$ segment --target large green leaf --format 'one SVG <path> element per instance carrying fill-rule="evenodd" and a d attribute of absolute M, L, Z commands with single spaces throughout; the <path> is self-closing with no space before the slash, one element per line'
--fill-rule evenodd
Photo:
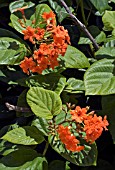
<path fill-rule="evenodd" d="M 22 44 L 18 41 L 12 38 L 5 37 L 1 37 L 3 38 L 0 38 L 0 65 L 14 65 L 19 64 L 22 59 L 23 61 L 23 59 L 26 54 L 27 50 L 24 44 Z"/>
<path fill-rule="evenodd" d="M 15 167 L 10 165 L 9 166 L 5 165 L 1 160 L 0 166 L 0 170 L 48 170 L 48 167 L 46 159 L 44 157 L 40 157 L 40 156 L 32 160 L 32 157 L 31 160 L 25 162 L 23 165 Z M 17 154 L 19 153 L 16 153 L 16 160 L 13 156 L 13 160 L 14 162 L 12 163 L 15 163 L 15 161 L 19 161 L 22 157 L 22 160 L 24 156 L 26 156 L 25 154 L 23 157 L 23 151 L 22 151 L 19 159 Z M 28 150 L 29 157 L 30 155 L 31 157 L 31 154 Z M 27 154 L 27 152 L 24 153 Z M 30 151 L 31 152 L 31 149 Z M 27 158 L 26 159 L 27 161 Z"/>
<path fill-rule="evenodd" d="M 74 47 L 73 47 L 69 45 L 64 56 L 65 63 L 65 67 L 68 68 L 85 68 L 90 66 L 90 65 L 87 58 L 86 57 L 83 53 Z"/>
<path fill-rule="evenodd" d="M 30 145 L 35 145 L 40 143 L 43 142 L 44 138 L 41 134 L 36 127 L 32 126 L 24 126 L 26 127 L 21 128 L 23 127 L 16 128 L 6 133 L 2 138 L 3 139 L 15 144 Z"/>
<path fill-rule="evenodd" d="M 15 166 L 13 167 L 18 166 L 19 166 L 23 164 L 28 161 L 31 161 L 38 156 L 38 154 L 35 150 L 23 148 L 24 149 L 20 149 L 9 154 L 2 158 L 1 161 L 4 165 L 12 167 L 10 166 Z"/>
<path fill-rule="evenodd" d="M 87 95 L 103 95 L 114 94 L 115 92 L 115 75 L 114 77 L 115 72 L 113 71 L 115 71 L 114 64 L 114 59 L 104 59 L 100 60 L 91 65 L 89 69 L 85 72 L 84 77 L 84 83 L 86 92 L 84 93 Z"/>
<path fill-rule="evenodd" d="M 40 74 L 35 76 L 31 76 L 28 78 L 19 82 L 20 83 L 25 81 L 25 85 L 29 87 L 34 87 L 32 86 L 38 87 L 42 87 L 46 89 L 48 89 L 54 91 L 58 94 L 60 94 L 64 88 L 66 84 L 66 78 L 63 76 L 59 74 L 54 73 L 50 73 L 52 74 L 40 75 Z"/>
<path fill-rule="evenodd" d="M 115 48 L 113 47 L 101 47 L 95 54 L 96 58 L 99 59 L 106 58 L 110 59 L 111 58 L 115 58 Z"/>
<path fill-rule="evenodd" d="M 114 23 L 115 15 L 115 11 L 105 11 L 104 16 L 103 14 L 102 20 L 104 24 L 104 29 L 108 31 L 112 31 L 113 36 L 115 36 L 115 21 Z"/>
<path fill-rule="evenodd" d="M 34 114 L 40 117 L 42 117 L 48 119 L 52 119 L 53 117 L 53 115 L 55 115 L 59 114 L 62 108 L 62 105 L 60 97 L 54 92 L 49 90 L 46 90 L 42 88 L 38 87 L 34 87 L 30 88 L 30 89 L 27 94 L 27 101 L 32 110 Z"/>
<path fill-rule="evenodd" d="M 108 127 L 111 133 L 113 139 L 115 144 L 115 115 L 114 111 L 115 103 L 115 95 L 110 95 L 108 96 L 103 96 L 102 98 L 102 102 L 101 100 L 102 104 L 102 111 L 103 115 L 107 115 L 107 118 L 109 122 L 109 127 Z"/>
<path fill-rule="evenodd" d="M 101 13 L 108 9 L 112 9 L 111 8 L 108 4 L 108 0 L 90 0 L 90 1 L 100 13 Z"/>
<path fill-rule="evenodd" d="M 78 165 L 79 166 L 89 166 L 94 165 L 94 166 L 96 165 L 97 157 L 97 148 L 95 143 L 91 144 L 91 145 L 87 143 L 87 144 L 84 143 L 85 148 L 83 148 L 85 149 L 79 152 L 71 152 L 67 151 L 61 142 L 59 142 L 58 137 L 50 135 L 49 136 L 49 142 L 52 148 L 57 152 L 63 157 L 67 160 L 74 164 Z"/>

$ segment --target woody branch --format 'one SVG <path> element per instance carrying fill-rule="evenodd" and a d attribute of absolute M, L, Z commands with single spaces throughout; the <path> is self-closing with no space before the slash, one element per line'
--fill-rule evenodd
<path fill-rule="evenodd" d="M 88 37 L 92 42 L 96 50 L 100 49 L 99 48 L 99 47 L 95 40 L 88 30 L 87 30 L 86 26 L 79 21 L 76 16 L 72 14 L 69 8 L 66 3 L 62 0 L 60 0 L 60 1 L 67 12 L 76 25 L 80 27 L 81 29 Z"/>

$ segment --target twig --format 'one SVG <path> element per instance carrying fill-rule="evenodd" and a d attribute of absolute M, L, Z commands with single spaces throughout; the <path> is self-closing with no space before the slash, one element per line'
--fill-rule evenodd
<path fill-rule="evenodd" d="M 12 105 L 8 103 L 5 103 L 6 107 L 11 111 L 12 110 L 14 110 L 18 112 L 30 112 L 31 110 L 29 108 L 16 106 Z"/>
<path fill-rule="evenodd" d="M 47 151 L 49 146 L 49 142 L 46 141 L 45 149 L 44 150 L 42 155 L 45 156 L 45 155 Z"/>
<path fill-rule="evenodd" d="M 76 16 L 73 15 L 70 10 L 66 3 L 62 0 L 60 0 L 60 1 L 67 12 L 70 16 L 77 26 L 79 26 L 88 37 L 92 42 L 96 50 L 100 49 L 99 48 L 99 47 L 95 40 L 87 29 L 86 26 L 79 21 Z"/>

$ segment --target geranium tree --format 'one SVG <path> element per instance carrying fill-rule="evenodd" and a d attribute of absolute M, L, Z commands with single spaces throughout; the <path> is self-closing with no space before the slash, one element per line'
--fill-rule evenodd
<path fill-rule="evenodd" d="M 0 28 L 0 66 L 1 70 L 0 75 L 0 80 L 12 86 L 10 88 L 18 87 L 22 89 L 18 96 L 15 106 L 11 101 L 5 103 L 1 94 L 1 101 L 6 105 L 8 114 L 15 112 L 15 117 L 16 121 L 2 126 L 0 132 L 1 137 L 0 141 L 1 151 L 0 149 L 1 156 L 0 169 L 20 169 L 24 170 L 28 169 L 45 170 L 49 169 L 52 170 L 60 167 L 66 170 L 70 170 L 71 165 L 84 167 L 97 165 L 98 150 L 96 145 L 96 141 L 101 136 L 103 132 L 109 129 L 113 139 L 115 138 L 114 131 L 114 118 L 113 114 L 115 86 L 114 65 L 114 47 L 115 36 L 114 13 L 112 6 L 115 2 L 101 1 L 96 0 L 94 3 L 92 0 L 82 1 L 54 1 L 50 0 L 42 1 L 12 1 L 8 6 L 10 11 L 10 25 L 15 32 Z M 91 15 L 98 16 L 102 19 L 102 28 L 90 25 L 89 19 Z M 52 163 L 48 162 L 47 152 L 49 148 L 62 157 L 63 161 L 55 160 L 52 154 Z M 91 105 L 92 96 L 99 96 L 100 103 L 95 110 Z M 79 20 L 77 16 L 79 8 L 81 17 Z M 22 119 L 22 124 L 17 120 Z M 2 3 L 3 6 L 7 4 Z"/>

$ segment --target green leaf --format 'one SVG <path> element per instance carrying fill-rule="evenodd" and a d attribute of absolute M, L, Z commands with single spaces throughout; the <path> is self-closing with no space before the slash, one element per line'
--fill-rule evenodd
<path fill-rule="evenodd" d="M 50 7 L 46 4 L 40 4 L 36 6 L 35 17 L 35 27 L 38 27 L 43 28 L 47 25 L 43 23 L 44 21 L 43 17 L 42 19 L 42 15 L 44 12 L 48 12 L 52 11 Z"/>
<path fill-rule="evenodd" d="M 115 37 L 113 36 L 109 38 L 106 38 L 106 40 L 104 44 L 104 47 L 115 47 Z"/>
<path fill-rule="evenodd" d="M 33 127 L 27 126 L 28 127 L 24 126 L 26 127 L 21 128 L 23 127 L 16 128 L 6 133 L 2 138 L 3 139 L 15 144 L 30 145 L 36 145 L 43 142 L 44 139 L 40 132 L 39 132 L 37 128 L 32 126 Z"/>
<path fill-rule="evenodd" d="M 49 124 L 48 124 L 47 120 L 41 117 L 36 118 L 35 120 L 33 120 L 31 125 L 37 127 L 40 132 L 41 132 L 46 136 L 48 136 L 48 128 Z"/>
<path fill-rule="evenodd" d="M 19 0 L 21 1 L 17 1 L 10 3 L 9 8 L 11 13 L 15 12 L 18 8 L 26 7 L 26 9 L 34 6 L 34 3 L 30 2 L 32 1 L 26 2 L 23 1 L 25 0 Z"/>
<path fill-rule="evenodd" d="M 9 164 L 9 166 L 4 165 L 6 164 L 0 163 L 0 170 L 48 170 L 48 167 L 46 159 L 43 157 L 39 157 L 41 156 L 37 157 L 34 159 L 30 161 L 28 161 L 22 165 L 17 167 L 13 167 L 12 165 L 12 168 Z M 23 152 L 22 150 L 21 156 L 23 159 L 22 155 L 23 157 Z M 15 163 L 15 160 L 14 161 Z"/>
<path fill-rule="evenodd" d="M 66 118 L 66 114 L 65 111 L 62 110 L 60 113 L 61 114 L 59 114 L 55 117 L 55 121 L 57 125 L 62 123 L 65 119 Z"/>
<path fill-rule="evenodd" d="M 0 39 L 0 63 L 1 65 L 5 64 L 3 65 L 15 65 L 19 64 L 22 59 L 23 61 L 23 59 L 26 54 L 27 50 L 24 44 L 22 44 L 18 41 L 12 38 L 3 37 L 1 38 Z"/>
<path fill-rule="evenodd" d="M 15 16 L 17 15 L 11 14 L 10 17 L 11 23 L 14 29 L 16 29 L 19 33 L 23 34 L 22 31 L 23 30 L 25 29 L 20 25 L 19 21 L 19 17 Z"/>
<path fill-rule="evenodd" d="M 19 166 L 23 164 L 28 161 L 31 161 L 38 156 L 38 154 L 35 150 L 23 148 L 24 149 L 20 149 L 9 154 L 1 159 L 1 161 L 4 165 L 12 167 L 10 166 L 15 166 L 13 167 L 18 166 Z"/>
<path fill-rule="evenodd" d="M 113 47 L 101 47 L 95 54 L 95 55 L 97 59 L 108 58 L 108 59 L 115 58 L 115 48 Z"/>
<path fill-rule="evenodd" d="M 80 39 L 78 43 L 79 44 L 92 44 L 91 40 L 88 38 L 84 37 L 80 37 Z"/>
<path fill-rule="evenodd" d="M 54 91 L 58 94 L 60 94 L 64 88 L 66 84 L 66 78 L 63 76 L 59 74 L 51 73 L 52 74 L 40 75 L 40 74 L 35 76 L 31 76 L 25 80 L 27 86 L 30 87 L 34 87 L 32 86 L 38 87 L 42 87 L 46 89 L 48 89 Z"/>
<path fill-rule="evenodd" d="M 115 3 L 115 0 L 110 0 L 110 1 Z"/>
<path fill-rule="evenodd" d="M 109 121 L 109 126 L 108 127 L 111 133 L 112 137 L 114 141 L 115 144 L 115 130 L 114 132 L 115 126 L 115 120 L 114 122 L 115 118 L 114 110 L 115 104 L 115 93 L 114 95 L 104 96 L 102 96 L 102 102 L 101 100 L 102 104 L 102 113 L 104 116 L 107 115 L 108 123 Z"/>
<path fill-rule="evenodd" d="M 114 23 L 115 15 L 115 11 L 105 11 L 104 16 L 103 14 L 102 20 L 104 25 L 104 29 L 107 31 L 113 31 L 113 32 L 114 34 L 115 27 L 115 21 Z M 115 37 L 115 34 L 112 35 L 114 35 Z"/>
<path fill-rule="evenodd" d="M 65 63 L 65 67 L 68 68 L 85 68 L 90 66 L 90 65 L 87 58 L 86 57 L 83 53 L 74 47 L 73 47 L 69 45 L 68 46 L 68 47 L 64 56 Z"/>
<path fill-rule="evenodd" d="M 95 39 L 97 43 L 101 43 L 105 41 L 106 39 L 106 35 L 102 30 L 98 36 L 97 35 Z"/>
<path fill-rule="evenodd" d="M 69 78 L 67 82 L 67 84 L 64 90 L 65 91 L 73 93 L 77 93 L 81 92 L 81 93 L 85 90 L 84 83 L 82 80 L 77 79 L 73 78 Z"/>
<path fill-rule="evenodd" d="M 30 89 L 27 94 L 27 102 L 31 108 L 31 109 L 36 116 L 42 117 L 48 119 L 52 119 L 53 117 L 53 115 L 55 115 L 59 114 L 62 108 L 62 105 L 60 97 L 54 92 L 49 90 L 47 90 L 37 87 L 34 87 L 30 88 Z"/>
<path fill-rule="evenodd" d="M 98 0 L 90 0 L 90 1 L 100 13 L 101 13 L 108 9 L 112 9 L 111 8 L 108 4 L 108 0 L 100 0 L 102 1 Z"/>
<path fill-rule="evenodd" d="M 85 95 L 103 95 L 114 94 L 115 92 L 115 83 L 114 68 L 115 70 L 114 65 L 114 60 L 112 59 L 103 59 L 101 60 L 100 60 L 91 65 L 89 69 L 85 72 L 84 77 L 85 92 Z"/>
<path fill-rule="evenodd" d="M 52 161 L 49 165 L 49 170 L 65 170 L 65 162 L 63 161 L 57 160 Z"/>

